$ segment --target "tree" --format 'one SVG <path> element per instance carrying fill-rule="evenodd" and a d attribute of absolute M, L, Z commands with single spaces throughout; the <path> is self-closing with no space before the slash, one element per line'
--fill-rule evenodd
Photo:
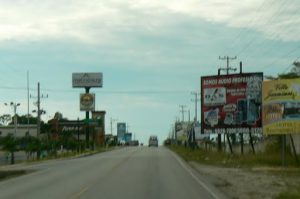
<path fill-rule="evenodd" d="M 17 116 L 17 123 L 20 124 L 28 124 L 29 121 L 29 124 L 37 124 L 37 118 L 32 116 L 30 113 L 27 117 L 27 113 L 26 115 Z"/>
<path fill-rule="evenodd" d="M 8 134 L 8 135 L 2 138 L 1 141 L 0 145 L 2 146 L 2 149 L 6 151 L 11 153 L 11 164 L 14 164 L 15 160 L 14 159 L 14 152 L 18 150 L 17 149 L 19 139 L 16 138 L 12 135 L 14 134 Z"/>
<path fill-rule="evenodd" d="M 297 61 L 293 62 L 293 68 L 289 71 L 291 72 L 278 74 L 278 76 L 277 77 L 271 76 L 265 76 L 266 78 L 271 80 L 284 79 L 288 79 L 299 78 L 300 76 L 300 62 Z"/>
<path fill-rule="evenodd" d="M 6 126 L 12 122 L 12 118 L 10 114 L 5 114 L 1 116 L 0 117 L 0 123 L 1 125 L 5 125 Z"/>

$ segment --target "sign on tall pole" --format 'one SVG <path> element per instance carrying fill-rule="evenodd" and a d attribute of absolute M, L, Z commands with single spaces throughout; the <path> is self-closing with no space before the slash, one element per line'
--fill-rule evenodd
<path fill-rule="evenodd" d="M 80 109 L 84 111 L 86 111 L 86 120 L 89 120 L 89 111 L 94 111 L 95 99 L 95 98 L 94 94 L 90 94 L 89 92 L 91 87 L 102 87 L 103 85 L 103 74 L 101 73 L 73 73 L 72 76 L 72 87 L 75 88 L 85 88 L 85 94 L 82 94 L 80 98 Z M 87 128 L 86 131 L 86 145 L 89 146 L 89 128 Z"/>

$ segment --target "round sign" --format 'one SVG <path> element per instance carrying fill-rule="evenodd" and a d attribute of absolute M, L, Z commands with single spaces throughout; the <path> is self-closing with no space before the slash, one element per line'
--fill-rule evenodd
<path fill-rule="evenodd" d="M 83 94 L 80 99 L 81 106 L 86 107 L 84 108 L 89 108 L 93 106 L 94 104 L 94 98 L 92 94 L 86 93 L 88 94 Z"/>

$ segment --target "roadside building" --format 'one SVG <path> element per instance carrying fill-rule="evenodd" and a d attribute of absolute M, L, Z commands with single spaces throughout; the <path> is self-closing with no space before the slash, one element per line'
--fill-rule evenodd
<path fill-rule="evenodd" d="M 7 136 L 9 134 L 15 135 L 17 137 L 23 137 L 27 135 L 34 136 L 32 137 L 37 137 L 37 125 L 17 125 L 16 132 L 15 134 L 15 126 L 13 125 L 9 125 L 7 126 L 0 126 L 0 136 L 3 137 Z"/>

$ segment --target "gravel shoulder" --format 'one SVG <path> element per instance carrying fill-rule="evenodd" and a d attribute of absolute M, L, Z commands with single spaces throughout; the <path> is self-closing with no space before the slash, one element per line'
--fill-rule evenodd
<path fill-rule="evenodd" d="M 242 168 L 228 168 L 206 165 L 193 162 L 188 163 L 201 174 L 207 177 L 209 181 L 222 191 L 227 194 L 230 198 L 237 199 L 268 199 L 275 198 L 282 192 L 292 189 L 297 189 L 300 184 L 300 169 L 280 168 L 274 168 L 260 167 L 248 169 Z"/>

